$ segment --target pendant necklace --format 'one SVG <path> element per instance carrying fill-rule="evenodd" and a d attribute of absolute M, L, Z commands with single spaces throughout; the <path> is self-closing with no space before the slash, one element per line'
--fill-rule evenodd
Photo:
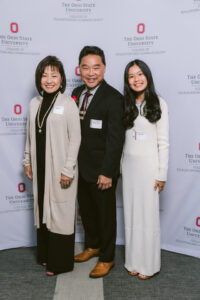
<path fill-rule="evenodd" d="M 51 104 L 46 112 L 43 117 L 41 123 L 40 122 L 39 118 L 40 114 L 43 101 L 44 98 L 43 98 L 39 107 L 38 113 L 37 116 L 37 123 L 39 130 L 38 130 L 40 134 L 42 132 L 42 128 L 44 123 L 45 117 L 46 117 L 48 113 L 51 109 L 56 100 L 57 97 L 60 92 L 58 92 L 54 97 Z"/>

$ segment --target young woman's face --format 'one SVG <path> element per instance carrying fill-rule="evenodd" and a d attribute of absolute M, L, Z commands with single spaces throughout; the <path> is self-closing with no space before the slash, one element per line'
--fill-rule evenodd
<path fill-rule="evenodd" d="M 47 93 L 52 93 L 56 91 L 60 88 L 62 80 L 60 73 L 56 67 L 49 66 L 45 67 L 45 68 L 41 78 L 41 86 L 43 90 Z"/>
<path fill-rule="evenodd" d="M 137 65 L 133 65 L 133 66 L 129 68 L 128 75 L 128 82 L 130 87 L 133 91 L 137 93 L 141 93 L 144 92 L 147 87 L 148 84 L 147 79 L 143 72 L 142 71 Z"/>

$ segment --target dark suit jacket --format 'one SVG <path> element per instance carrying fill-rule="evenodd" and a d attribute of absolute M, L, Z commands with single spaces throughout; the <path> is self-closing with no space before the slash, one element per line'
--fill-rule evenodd
<path fill-rule="evenodd" d="M 82 139 L 78 157 L 79 171 L 82 177 L 89 182 L 97 182 L 98 176 L 103 175 L 107 177 L 116 178 L 119 172 L 119 167 L 123 144 L 124 142 L 124 136 L 125 132 L 122 121 L 123 113 L 123 96 L 115 89 L 103 81 L 97 90 L 87 110 L 84 118 L 81 122 L 81 127 Z M 84 85 L 73 89 L 72 96 L 79 98 L 85 86 Z M 97 120 L 102 121 L 102 128 L 93 128 L 92 121 L 90 120 Z"/>

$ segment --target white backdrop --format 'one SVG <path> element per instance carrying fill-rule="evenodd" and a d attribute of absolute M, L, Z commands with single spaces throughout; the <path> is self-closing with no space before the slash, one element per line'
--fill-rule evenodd
<path fill-rule="evenodd" d="M 0 51 L 1 81 L 0 139 L 1 149 L 0 162 L 1 166 L 0 197 L 0 249 L 24 246 L 30 246 L 35 244 L 35 230 L 33 226 L 33 199 L 31 183 L 24 177 L 22 164 L 25 136 L 25 127 L 28 104 L 31 98 L 37 94 L 34 84 L 34 72 L 39 61 L 49 54 L 58 56 L 64 64 L 67 77 L 67 93 L 70 94 L 73 88 L 81 83 L 77 66 L 79 52 L 84 45 L 96 45 L 104 49 L 107 62 L 106 80 L 112 85 L 122 92 L 123 88 L 123 74 L 126 64 L 131 60 L 138 58 L 144 60 L 151 68 L 158 93 L 167 101 L 169 107 L 170 121 L 170 160 L 168 182 L 160 200 L 161 220 L 162 248 L 168 250 L 200 257 L 200 186 L 199 182 L 200 168 L 200 120 L 199 116 L 200 106 L 200 62 L 199 58 L 200 48 L 199 32 L 200 22 L 200 0 L 139 0 L 38 0 L 0 0 Z M 124 244 L 123 215 L 121 185 L 119 180 L 117 195 L 118 227 L 117 244 Z M 81 225 L 80 217 L 77 217 L 77 240 L 83 240 L 83 231 Z"/>

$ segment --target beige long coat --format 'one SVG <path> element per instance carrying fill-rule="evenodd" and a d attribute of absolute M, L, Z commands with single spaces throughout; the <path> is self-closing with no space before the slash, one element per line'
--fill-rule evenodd
<path fill-rule="evenodd" d="M 77 179 L 78 175 L 77 168 L 77 157 L 81 139 L 79 113 L 76 105 L 73 99 L 70 97 L 60 93 L 57 98 L 51 111 L 47 119 L 46 128 L 46 143 L 45 166 L 45 182 L 44 203 L 43 222 L 51 232 L 68 235 L 74 233 L 75 206 L 77 191 Z M 39 105 L 42 99 L 43 98 L 39 96 L 32 99 L 30 103 L 27 125 L 27 133 L 25 151 L 25 157 L 23 162 L 24 166 L 31 165 L 33 173 L 34 212 L 35 224 L 39 229 L 39 211 L 37 195 L 37 174 L 36 153 L 35 120 Z M 61 188 L 60 183 L 61 173 L 69 177 L 73 178 L 72 182 L 69 188 L 65 189 Z"/>

